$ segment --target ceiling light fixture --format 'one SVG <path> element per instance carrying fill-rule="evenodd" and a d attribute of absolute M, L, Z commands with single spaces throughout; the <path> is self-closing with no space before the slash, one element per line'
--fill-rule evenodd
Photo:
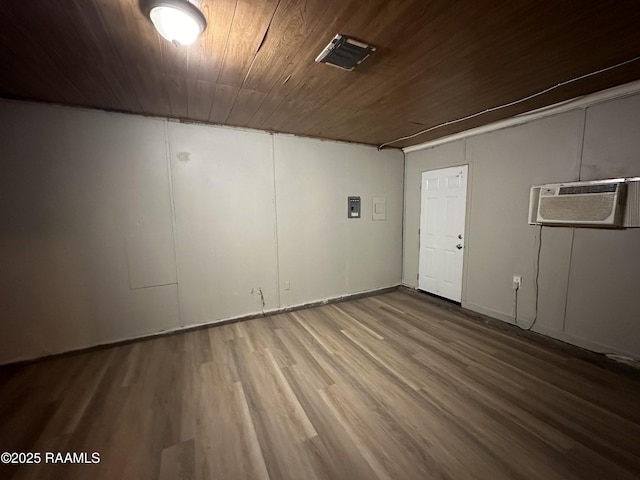
<path fill-rule="evenodd" d="M 200 10 L 188 0 L 148 0 L 141 3 L 142 9 L 145 14 L 151 21 L 160 35 L 177 46 L 184 45 L 188 45 L 194 42 L 205 29 L 207 25 L 206 19 Z"/>

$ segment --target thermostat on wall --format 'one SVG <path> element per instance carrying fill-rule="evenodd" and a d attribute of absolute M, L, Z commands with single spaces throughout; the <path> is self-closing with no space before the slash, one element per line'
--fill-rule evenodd
<path fill-rule="evenodd" d="M 358 196 L 348 196 L 348 218 L 360 218 L 361 214 L 361 198 Z"/>

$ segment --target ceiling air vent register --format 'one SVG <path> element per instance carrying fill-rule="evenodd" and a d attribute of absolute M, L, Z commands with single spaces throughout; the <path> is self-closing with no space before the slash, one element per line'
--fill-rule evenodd
<path fill-rule="evenodd" d="M 353 39 L 345 35 L 338 34 L 332 40 L 317 57 L 315 61 L 319 63 L 324 63 L 349 71 L 353 70 L 356 66 L 363 62 L 376 48 Z"/>

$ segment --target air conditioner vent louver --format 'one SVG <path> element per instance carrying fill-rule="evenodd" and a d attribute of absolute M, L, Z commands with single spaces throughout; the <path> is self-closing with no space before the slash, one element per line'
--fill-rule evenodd
<path fill-rule="evenodd" d="M 375 47 L 357 41 L 347 36 L 338 34 L 332 40 L 317 57 L 315 61 L 319 63 L 324 63 L 346 70 L 351 71 L 369 56 L 372 52 L 376 50 Z"/>
<path fill-rule="evenodd" d="M 615 199 L 613 195 L 586 195 L 579 198 L 575 197 L 542 197 L 539 204 L 538 217 L 541 222 L 547 222 L 552 221 L 556 223 L 560 221 L 565 223 L 576 222 L 595 222 L 599 223 L 604 222 L 611 216 L 614 208 Z"/>

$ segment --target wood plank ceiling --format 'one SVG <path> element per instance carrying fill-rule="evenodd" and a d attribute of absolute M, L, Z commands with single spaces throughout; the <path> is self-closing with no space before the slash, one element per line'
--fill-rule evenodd
<path fill-rule="evenodd" d="M 377 145 L 448 121 L 519 99 L 563 81 L 640 56 L 640 4 L 637 0 L 563 1 L 516 0 L 431 1 L 379 0 L 194 0 L 208 19 L 208 30 L 190 47 L 176 47 L 160 37 L 141 12 L 137 0 L 38 0 L 3 2 L 0 12 L 0 96 L 230 125 Z M 393 144 L 402 148 L 598 90 L 640 79 L 640 60 L 560 88 L 528 102 Z M 377 52 L 351 73 L 313 62 L 315 57 L 336 33 L 347 34 L 377 47 Z"/>

